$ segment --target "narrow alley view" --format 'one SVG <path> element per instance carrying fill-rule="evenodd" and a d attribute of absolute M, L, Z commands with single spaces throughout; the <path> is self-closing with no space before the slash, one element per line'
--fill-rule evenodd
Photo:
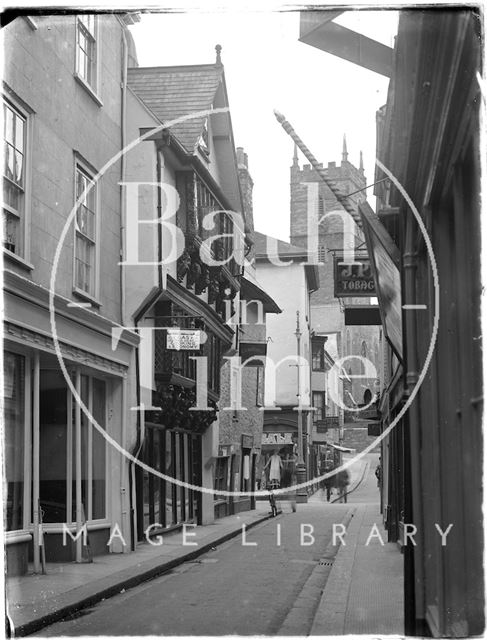
<path fill-rule="evenodd" d="M 377 633 L 400 633 L 402 626 L 402 583 L 400 575 L 401 556 L 396 546 L 385 542 L 386 552 L 377 548 L 387 539 L 380 520 L 376 471 L 379 454 L 368 454 L 350 467 L 351 479 L 347 504 L 335 502 L 338 497 L 337 490 L 333 490 L 330 504 L 326 500 L 326 491 L 319 490 L 294 513 L 289 501 L 280 501 L 281 513 L 241 535 L 175 567 L 164 575 L 122 593 L 42 630 L 37 636 L 60 636 L 103 635 L 110 619 L 110 635 L 214 635 L 217 620 L 219 635 L 307 635 Z M 163 542 L 170 547 L 179 543 L 178 536 L 168 536 Z M 341 547 L 339 536 L 344 530 L 348 527 Z M 388 612 L 387 619 L 382 615 L 385 607 Z M 336 536 L 333 541 L 333 524 Z"/>
<path fill-rule="evenodd" d="M 252 11 L 223 0 L 229 9 L 96 9 L 36 10 L 9 8 L 0 13 L 3 54 L 3 466 L 5 625 L 9 636 L 210 636 L 221 635 L 470 637 L 484 633 L 483 412 L 480 158 L 484 155 L 479 123 L 484 101 L 481 59 L 485 17 L 478 6 L 381 9 L 347 6 Z"/>

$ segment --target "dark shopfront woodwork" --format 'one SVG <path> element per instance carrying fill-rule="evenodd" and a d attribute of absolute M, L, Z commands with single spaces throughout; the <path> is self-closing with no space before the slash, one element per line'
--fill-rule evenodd
<path fill-rule="evenodd" d="M 194 172 L 179 172 L 177 176 L 177 187 L 182 201 L 177 214 L 177 226 L 185 232 L 185 248 L 177 263 L 177 279 L 180 284 L 186 278 L 186 287 L 197 295 L 208 292 L 208 304 L 214 305 L 216 311 L 225 322 L 229 318 L 225 316 L 227 303 L 231 310 L 230 315 L 234 313 L 233 301 L 239 288 L 237 279 L 241 274 L 241 269 L 234 258 L 235 243 L 239 230 L 235 228 L 232 218 L 226 213 L 228 209 L 209 187 Z M 226 263 L 219 266 L 208 266 L 201 258 L 201 244 L 210 237 L 215 237 L 210 246 L 213 259 Z M 203 222 L 207 216 L 211 229 L 207 229 Z M 214 213 L 214 218 L 208 215 Z"/>
<path fill-rule="evenodd" d="M 145 539 L 147 528 L 151 527 L 148 534 L 151 536 L 179 525 L 184 522 L 200 523 L 201 519 L 201 494 L 185 486 L 178 485 L 143 469 L 139 476 L 143 488 L 139 493 L 139 507 L 138 539 Z M 147 423 L 143 454 L 143 461 L 157 472 L 190 485 L 201 486 L 201 435 L 181 430 L 166 429 L 159 425 Z"/>
<path fill-rule="evenodd" d="M 230 345 L 224 341 L 209 328 L 201 316 L 196 317 L 172 301 L 164 300 L 157 303 L 154 310 L 155 325 L 162 328 L 154 332 L 154 365 L 155 389 L 152 395 L 152 406 L 157 408 L 145 412 L 146 434 L 141 459 L 152 468 L 171 478 L 201 487 L 201 440 L 204 433 L 217 418 L 217 402 L 220 390 L 220 371 L 224 352 Z M 201 522 L 201 493 L 175 484 L 145 470 L 138 470 L 139 497 L 138 508 L 138 538 L 143 540 L 148 526 L 158 523 L 160 527 L 151 529 L 150 535 L 156 535 L 157 531 L 173 527 L 185 522 Z M 167 343 L 167 330 L 161 327 L 200 330 L 208 337 L 198 350 L 169 350 Z M 208 392 L 207 397 L 208 410 L 189 410 L 196 406 L 196 377 L 197 371 L 195 357 L 206 356 L 206 361 L 200 361 L 207 369 Z"/>

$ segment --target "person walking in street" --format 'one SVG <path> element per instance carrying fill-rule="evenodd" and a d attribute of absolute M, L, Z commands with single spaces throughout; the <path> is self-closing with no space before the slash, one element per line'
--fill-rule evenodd
<path fill-rule="evenodd" d="M 338 473 L 337 482 L 339 494 L 339 503 L 347 503 L 347 489 L 350 482 L 350 476 L 348 470 L 343 469 Z"/>
<path fill-rule="evenodd" d="M 330 477 L 324 479 L 323 484 L 324 491 L 326 492 L 326 498 L 327 502 L 329 502 L 331 497 L 331 493 L 333 485 L 334 480 L 334 476 L 330 476 Z"/>
<path fill-rule="evenodd" d="M 265 465 L 264 469 L 270 465 L 269 476 L 269 482 L 272 488 L 279 488 L 281 480 L 281 470 L 283 466 L 282 460 L 276 449 L 273 454 Z"/>
<path fill-rule="evenodd" d="M 381 464 L 381 459 L 379 456 L 379 462 L 375 470 L 375 475 L 377 479 L 377 485 L 379 488 L 380 490 L 381 482 L 382 471 Z"/>

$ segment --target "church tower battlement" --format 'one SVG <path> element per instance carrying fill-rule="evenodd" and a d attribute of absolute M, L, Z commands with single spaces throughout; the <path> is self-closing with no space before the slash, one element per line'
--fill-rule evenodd
<path fill-rule="evenodd" d="M 321 224 L 317 230 L 307 230 L 307 217 L 308 199 L 306 183 L 318 183 L 318 210 L 320 219 L 326 212 L 343 210 L 330 188 L 322 181 L 316 172 L 309 164 L 305 164 L 300 168 L 296 146 L 290 173 L 291 177 L 290 222 L 290 243 L 299 246 L 307 246 L 308 234 L 318 233 L 319 241 L 319 247 L 323 245 L 330 249 L 338 248 L 343 246 L 343 223 L 339 217 L 328 216 Z M 351 194 L 351 200 L 357 205 L 366 198 L 365 191 L 359 191 L 366 187 L 366 178 L 364 173 L 362 152 L 360 152 L 360 162 L 358 168 L 349 161 L 346 140 L 344 135 L 341 164 L 337 166 L 336 162 L 329 162 L 326 171 L 329 178 L 335 182 L 342 193 Z M 357 239 L 359 243 L 363 241 L 362 232 L 356 227 Z M 318 165 L 323 168 L 322 164 Z"/>

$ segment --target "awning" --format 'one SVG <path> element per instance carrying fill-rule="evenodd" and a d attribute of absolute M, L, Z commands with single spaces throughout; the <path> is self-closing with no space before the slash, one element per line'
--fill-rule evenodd
<path fill-rule="evenodd" d="M 241 280 L 241 298 L 247 301 L 259 300 L 263 303 L 264 313 L 281 313 L 282 311 L 272 297 L 263 290 L 254 279 L 250 279 L 247 273 Z"/>

